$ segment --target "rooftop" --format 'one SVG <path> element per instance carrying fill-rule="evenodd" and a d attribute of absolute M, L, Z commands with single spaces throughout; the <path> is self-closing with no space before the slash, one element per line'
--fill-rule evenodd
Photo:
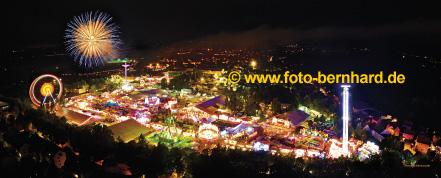
<path fill-rule="evenodd" d="M 139 91 L 139 93 L 133 94 L 129 94 L 128 97 L 133 98 L 131 99 L 137 100 L 141 99 L 155 95 L 159 94 L 160 95 L 165 94 L 167 93 L 163 90 L 159 89 L 154 89 L 150 90 L 144 91 Z"/>
<path fill-rule="evenodd" d="M 421 134 L 417 136 L 417 142 L 426 144 L 430 144 L 431 142 L 431 140 L 429 136 L 422 134 Z"/>
<path fill-rule="evenodd" d="M 67 122 L 74 123 L 80 125 L 86 124 L 86 122 L 91 116 L 81 113 L 64 108 L 60 108 L 56 113 L 56 115 L 61 116 L 59 117 L 64 116 L 69 121 Z"/>
<path fill-rule="evenodd" d="M 416 132 L 411 130 L 405 129 L 403 133 L 405 133 L 409 135 L 415 135 Z"/>
<path fill-rule="evenodd" d="M 140 136 L 140 134 L 145 134 L 149 132 L 151 130 L 133 119 L 129 119 L 122 122 L 109 126 L 109 130 L 110 128 L 114 134 L 115 139 L 116 138 L 120 137 L 124 142 L 127 142 L 136 138 Z"/>
<path fill-rule="evenodd" d="M 413 126 L 413 122 L 408 120 L 404 120 L 403 125 L 411 127 Z"/>
<path fill-rule="evenodd" d="M 310 116 L 304 112 L 300 110 L 295 110 L 297 111 L 292 111 L 277 115 L 276 117 L 280 119 L 287 119 L 295 126 L 297 126 L 304 121 Z"/>
<path fill-rule="evenodd" d="M 197 105 L 196 108 L 197 108 L 205 112 L 213 115 L 219 108 L 225 105 L 225 98 L 227 98 L 223 95 L 220 95 L 212 99 L 206 101 L 202 103 Z"/>

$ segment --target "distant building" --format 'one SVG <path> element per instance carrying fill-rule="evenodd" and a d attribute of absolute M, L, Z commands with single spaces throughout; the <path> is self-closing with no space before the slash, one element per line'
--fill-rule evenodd
<path fill-rule="evenodd" d="M 384 136 L 380 134 L 386 129 L 380 125 L 376 125 L 374 122 L 372 125 L 371 123 L 369 127 L 372 135 L 372 136 L 377 139 L 377 140 L 381 142 L 384 138 Z"/>
<path fill-rule="evenodd" d="M 364 129 L 365 131 L 370 132 L 371 130 L 369 126 L 370 125 L 365 125 L 367 126 L 363 127 L 363 131 Z"/>
<path fill-rule="evenodd" d="M 399 136 L 400 132 L 400 128 L 396 125 L 398 124 L 392 123 L 391 123 L 387 125 L 386 128 L 387 131 L 390 132 L 390 135 L 395 136 Z"/>
<path fill-rule="evenodd" d="M 371 121 L 371 123 L 373 123 L 377 124 L 377 125 L 381 123 L 381 118 L 379 117 L 374 116 Z"/>
<path fill-rule="evenodd" d="M 402 134 L 403 138 L 403 139 L 412 140 L 413 140 L 414 136 L 415 136 L 416 132 L 411 130 L 405 129 Z"/>
<path fill-rule="evenodd" d="M 56 111 L 56 115 L 60 117 L 65 116 L 69 124 L 75 124 L 80 126 L 89 124 L 93 122 L 93 116 L 80 112 L 75 111 L 73 110 L 67 109 L 63 107 L 63 108 L 60 109 Z"/>
<path fill-rule="evenodd" d="M 292 111 L 277 115 L 273 117 L 271 121 L 272 121 L 273 124 L 281 123 L 282 124 L 286 127 L 293 127 L 295 128 L 299 126 L 305 121 L 309 118 L 309 115 L 304 112 L 300 110 L 295 110 L 297 111 Z"/>
<path fill-rule="evenodd" d="M 206 101 L 202 103 L 195 106 L 195 108 L 196 108 L 210 115 L 214 115 L 218 114 L 215 112 L 219 110 L 219 109 L 223 109 L 225 106 L 225 101 L 226 97 L 224 95 L 220 95 L 212 99 Z"/>
<path fill-rule="evenodd" d="M 384 120 L 391 120 L 392 118 L 392 116 L 390 115 L 386 115 L 388 116 L 381 116 L 381 119 Z"/>
<path fill-rule="evenodd" d="M 426 154 L 430 146 L 431 142 L 431 141 L 430 137 L 426 135 L 421 134 L 419 135 L 418 135 L 416 140 L 415 143 L 416 150 L 417 150 L 423 154 Z"/>
<path fill-rule="evenodd" d="M 414 146 L 413 142 L 407 141 L 406 142 L 405 140 L 404 145 L 403 151 L 407 150 L 413 155 L 417 152 L 414 150 Z"/>
<path fill-rule="evenodd" d="M 72 93 L 81 94 L 86 93 L 86 89 L 84 88 L 77 88 L 79 89 L 75 89 L 71 90 Z"/>
<path fill-rule="evenodd" d="M 192 89 L 181 89 L 181 94 L 185 94 L 183 95 L 190 94 L 192 91 Z"/>
<path fill-rule="evenodd" d="M 379 134 L 383 135 L 392 135 L 390 131 L 387 129 L 386 129 Z"/>
<path fill-rule="evenodd" d="M 413 124 L 413 122 L 408 120 L 406 120 L 404 121 L 402 127 L 403 125 L 403 128 L 410 130 L 412 130 Z"/>
<path fill-rule="evenodd" d="M 371 133 L 373 137 L 377 139 L 377 140 L 381 142 L 384 138 L 384 136 L 383 136 L 379 133 L 374 130 L 373 129 Z"/>
<path fill-rule="evenodd" d="M 292 104 L 286 103 L 281 103 L 281 110 L 284 111 L 289 110 L 290 109 Z"/>

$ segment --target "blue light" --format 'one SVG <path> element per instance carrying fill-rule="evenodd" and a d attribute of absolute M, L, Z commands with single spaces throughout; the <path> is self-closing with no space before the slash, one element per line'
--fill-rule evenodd
<path fill-rule="evenodd" d="M 269 145 L 265 144 L 263 144 L 260 142 L 255 142 L 253 146 L 253 150 L 256 151 L 267 151 L 265 152 L 269 151 Z"/>

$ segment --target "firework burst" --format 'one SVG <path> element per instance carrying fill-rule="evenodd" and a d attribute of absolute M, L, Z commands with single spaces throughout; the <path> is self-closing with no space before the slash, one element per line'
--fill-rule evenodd
<path fill-rule="evenodd" d="M 98 12 L 92 13 L 92 12 L 83 14 L 79 16 L 75 16 L 73 20 L 68 23 L 68 28 L 65 35 L 67 50 L 79 65 L 91 68 L 91 67 L 96 66 L 103 65 L 110 59 L 117 57 L 118 51 L 118 47 L 121 42 L 118 35 L 119 31 L 118 32 L 119 27 L 114 23 L 111 23 L 112 17 L 105 13 L 96 11 Z"/>

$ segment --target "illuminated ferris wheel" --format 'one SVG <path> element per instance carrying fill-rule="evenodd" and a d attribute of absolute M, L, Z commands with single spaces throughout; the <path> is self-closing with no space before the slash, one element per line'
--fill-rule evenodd
<path fill-rule="evenodd" d="M 63 87 L 60 79 L 54 75 L 50 74 L 45 74 L 40 76 L 34 80 L 30 87 L 29 94 L 31 99 L 34 104 L 40 106 L 45 105 L 51 103 L 57 103 L 61 96 L 62 95 Z"/>

